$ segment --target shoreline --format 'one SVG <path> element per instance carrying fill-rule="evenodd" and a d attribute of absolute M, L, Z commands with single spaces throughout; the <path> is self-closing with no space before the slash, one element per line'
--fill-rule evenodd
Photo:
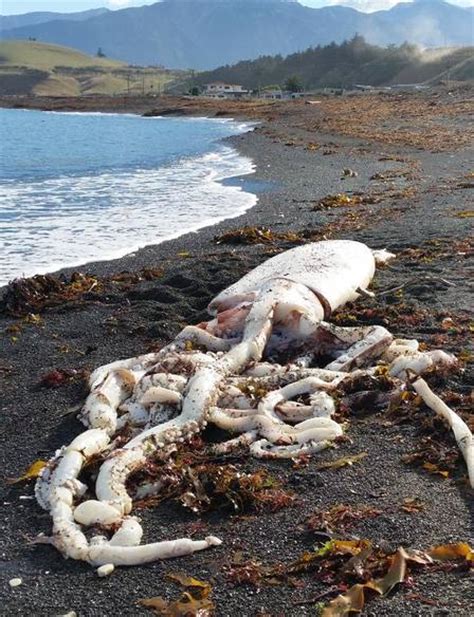
<path fill-rule="evenodd" d="M 304 241 L 328 238 L 352 238 L 399 254 L 392 267 L 377 271 L 373 291 L 388 289 L 417 280 L 398 295 L 360 301 L 335 313 L 333 320 L 342 325 L 384 324 L 396 337 L 416 338 L 430 348 L 442 348 L 464 358 L 464 372 L 435 381 L 435 390 L 459 412 L 468 415 L 474 368 L 470 323 L 473 261 L 472 220 L 462 214 L 471 210 L 472 152 L 461 145 L 438 151 L 418 148 L 420 137 L 404 136 L 402 121 L 394 116 L 392 124 L 402 127 L 378 142 L 368 137 L 364 128 L 372 117 L 373 99 L 369 99 L 372 107 L 360 111 L 356 135 L 320 132 L 320 113 L 310 106 L 295 105 L 264 120 L 254 131 L 230 138 L 230 142 L 257 165 L 254 180 L 272 188 L 260 191 L 258 203 L 243 215 L 160 244 L 143 248 L 134 256 L 86 265 L 97 282 L 95 289 L 37 311 L 40 319 L 36 324 L 21 316 L 0 315 L 4 429 L 0 460 L 5 477 L 17 477 L 36 459 L 45 458 L 82 431 L 73 412 L 83 401 L 87 389 L 79 378 L 53 390 L 40 386 L 41 377 L 53 369 L 88 370 L 116 359 L 144 353 L 169 341 L 185 323 L 197 323 L 206 317 L 206 304 L 221 290 L 268 257 Z M 474 518 L 471 492 L 465 484 L 465 467 L 454 455 L 453 438 L 425 413 L 405 410 L 400 417 L 373 410 L 367 415 L 350 414 L 346 432 L 350 440 L 313 458 L 306 467 L 295 470 L 290 462 L 262 462 L 243 456 L 234 461 L 244 473 L 265 469 L 298 497 L 294 506 L 279 511 L 236 515 L 224 510 L 198 518 L 169 499 L 156 508 L 139 510 L 149 540 L 179 538 L 199 524 L 198 536 L 217 535 L 225 541 L 221 547 L 186 558 L 117 571 L 109 578 L 99 580 L 90 566 L 68 560 L 49 547 L 28 545 L 22 538 L 49 531 L 50 520 L 31 499 L 32 484 L 8 486 L 1 502 L 3 526 L 2 546 L 6 578 L 21 576 L 25 583 L 14 591 L 3 590 L 9 615 L 49 617 L 75 610 L 80 617 L 120 614 L 145 616 L 151 613 L 136 605 L 137 599 L 160 595 L 174 600 L 180 593 L 165 573 L 179 571 L 212 583 L 217 616 L 287 615 L 293 617 L 315 615 L 312 603 L 298 604 L 324 592 L 329 586 L 313 575 L 305 575 L 296 586 L 234 585 L 226 573 L 236 555 L 262 564 L 289 563 L 313 548 L 319 538 L 305 530 L 305 520 L 316 510 L 340 504 L 367 505 L 382 512 L 378 517 L 358 520 L 348 534 L 388 546 L 421 549 L 448 542 L 472 542 Z M 431 614 L 434 609 L 461 617 L 474 612 L 469 573 L 431 569 L 413 573 L 413 586 L 403 585 L 387 597 L 372 599 L 365 611 L 383 617 Z M 274 232 L 271 240 L 263 244 L 216 244 L 214 237 L 247 225 L 262 225 Z M 448 466 L 448 479 L 402 461 L 403 457 L 421 451 L 422 460 Z M 324 196 L 339 194 L 367 197 L 365 203 L 336 207 L 321 207 Z M 366 452 L 364 461 L 341 469 L 317 470 L 318 464 Z M 414 132 L 427 132 L 423 111 L 410 119 Z M 417 497 L 423 505 L 418 512 L 403 511 L 404 500 Z M 123 271 L 140 275 L 144 268 L 158 271 L 155 279 L 123 277 Z M 426 109 L 436 115 L 444 101 L 427 97 Z M 468 125 L 463 115 L 447 126 L 452 133 Z M 383 117 L 373 130 L 383 131 Z M 344 175 L 344 169 L 354 170 L 357 176 Z M 425 141 L 432 145 L 433 128 Z"/>
<path fill-rule="evenodd" d="M 24 271 L 22 275 L 16 274 L 10 275 L 8 280 L 4 282 L 0 281 L 0 295 L 9 282 L 16 279 L 31 278 L 37 275 L 57 275 L 74 270 L 87 270 L 89 264 L 105 262 L 113 262 L 133 255 L 144 248 L 157 246 L 162 243 L 177 239 L 183 235 L 196 233 L 202 228 L 216 225 L 224 221 L 239 217 L 257 204 L 258 198 L 252 191 L 247 189 L 245 179 L 255 173 L 255 166 L 249 157 L 241 155 L 237 149 L 225 140 L 253 130 L 256 124 L 240 120 L 199 117 L 193 118 L 214 122 L 221 122 L 232 124 L 233 135 L 214 140 L 212 150 L 196 155 L 192 155 L 179 158 L 180 164 L 184 162 L 192 166 L 204 164 L 208 157 L 218 157 L 215 164 L 209 163 L 209 170 L 207 175 L 196 188 L 202 191 L 204 201 L 206 197 L 206 188 L 210 185 L 220 186 L 222 190 L 222 199 L 230 200 L 230 194 L 234 189 L 247 195 L 246 205 L 240 204 L 236 211 L 214 216 L 212 214 L 195 222 L 184 230 L 178 230 L 161 237 L 157 242 L 147 241 L 131 245 L 126 248 L 114 249 L 107 251 L 99 258 L 91 257 L 83 261 L 74 260 L 69 264 L 51 263 L 40 268 L 33 272 Z M 125 113 L 53 111 L 53 112 L 44 111 L 44 113 L 52 113 L 80 115 L 124 115 Z M 147 175 L 166 171 L 170 166 L 169 162 L 164 165 L 146 170 Z M 127 116 L 139 118 L 144 116 L 126 113 Z M 101 236 L 95 238 L 94 244 L 100 244 Z M 230 167 L 228 160 L 232 156 L 232 169 L 224 169 Z M 183 120 L 188 121 L 192 119 L 183 116 Z M 162 216 L 158 209 L 156 216 Z M 137 173 L 137 169 L 129 173 Z M 25 111 L 38 111 L 25 109 Z M 174 161 L 171 166 L 178 162 Z M 226 198 L 225 192 L 229 193 Z M 202 206 L 206 205 L 203 200 Z"/>

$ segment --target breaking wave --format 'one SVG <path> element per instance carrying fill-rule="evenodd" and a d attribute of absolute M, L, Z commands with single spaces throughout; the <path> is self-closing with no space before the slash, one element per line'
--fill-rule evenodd
<path fill-rule="evenodd" d="M 222 184 L 223 179 L 253 173 L 254 166 L 251 160 L 238 154 L 236 150 L 214 141 L 212 151 L 196 156 L 184 156 L 170 160 L 154 168 L 110 169 L 96 173 L 70 174 L 53 177 L 4 177 L 0 182 L 0 241 L 2 245 L 0 268 L 0 285 L 14 278 L 49 272 L 65 267 L 72 267 L 89 262 L 118 258 L 147 245 L 159 243 L 224 219 L 238 216 L 257 202 L 256 196 L 239 187 Z M 227 134 L 238 133 L 249 129 L 245 125 L 226 123 Z"/>

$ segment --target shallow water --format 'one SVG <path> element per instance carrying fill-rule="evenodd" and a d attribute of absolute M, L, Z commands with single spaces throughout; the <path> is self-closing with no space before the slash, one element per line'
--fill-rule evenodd
<path fill-rule="evenodd" d="M 93 261 L 116 258 L 149 244 L 155 244 L 225 218 L 237 216 L 256 203 L 256 197 L 245 184 L 224 181 L 232 177 L 250 174 L 254 171 L 252 161 L 221 142 L 223 138 L 250 130 L 250 125 L 227 120 L 164 118 L 147 118 L 122 114 L 58 113 L 18 110 L 0 110 L 0 285 L 18 276 L 26 276 Z"/>

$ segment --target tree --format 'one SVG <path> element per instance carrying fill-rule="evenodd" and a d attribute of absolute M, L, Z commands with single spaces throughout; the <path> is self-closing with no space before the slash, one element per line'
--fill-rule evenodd
<path fill-rule="evenodd" d="M 301 81 L 299 77 L 295 75 L 288 77 L 284 85 L 284 89 L 288 91 L 293 93 L 300 92 L 304 89 L 303 88 Z"/>
<path fill-rule="evenodd" d="M 96 54 L 98 58 L 105 58 L 106 56 L 106 55 L 103 51 L 101 47 L 99 47 Z"/>

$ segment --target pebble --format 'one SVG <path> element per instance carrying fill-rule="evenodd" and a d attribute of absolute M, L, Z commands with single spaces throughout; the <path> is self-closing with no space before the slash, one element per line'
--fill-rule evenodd
<path fill-rule="evenodd" d="M 109 575 L 114 571 L 115 567 L 113 564 L 106 564 L 101 566 L 97 569 L 97 573 L 99 577 L 105 577 Z"/>
<path fill-rule="evenodd" d="M 346 168 L 347 169 L 343 169 L 343 176 L 350 177 L 358 177 L 358 173 L 352 169 Z"/>
<path fill-rule="evenodd" d="M 20 586 L 22 583 L 23 582 L 21 578 L 13 578 L 9 580 L 9 584 L 11 588 L 14 588 Z"/>

